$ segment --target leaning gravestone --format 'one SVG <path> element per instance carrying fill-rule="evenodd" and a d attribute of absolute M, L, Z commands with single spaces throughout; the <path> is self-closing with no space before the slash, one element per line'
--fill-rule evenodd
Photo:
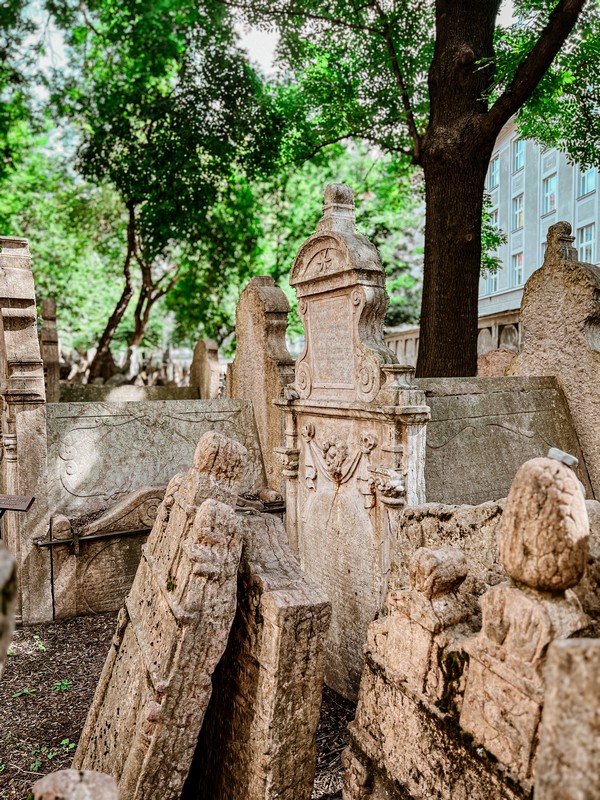
<path fill-rule="evenodd" d="M 200 441 L 189 473 L 172 478 L 146 546 L 132 589 L 121 611 L 111 649 L 107 658 L 72 766 L 109 773 L 118 781 L 120 795 L 128 800 L 178 800 L 193 757 L 195 746 L 212 690 L 211 677 L 224 651 L 235 613 L 237 575 L 242 546 L 240 526 L 233 509 L 243 471 L 246 452 L 241 445 L 216 433 L 205 434 Z"/>

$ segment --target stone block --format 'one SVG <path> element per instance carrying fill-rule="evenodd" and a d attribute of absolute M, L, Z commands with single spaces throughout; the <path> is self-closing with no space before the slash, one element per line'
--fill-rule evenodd
<path fill-rule="evenodd" d="M 535 780 L 535 800 L 593 800 L 600 796 L 600 639 L 576 639 L 553 642 L 549 649 L 545 674 L 546 692 L 540 732 L 540 741 Z"/>
<path fill-rule="evenodd" d="M 238 580 L 238 607 L 226 651 L 213 677 L 213 693 L 198 742 L 194 764 L 181 800 L 311 800 L 315 771 L 315 737 L 319 716 L 324 667 L 324 641 L 330 617 L 330 605 L 322 591 L 301 571 L 297 559 L 290 550 L 281 520 L 271 515 L 253 513 L 243 519 L 244 545 Z"/>
<path fill-rule="evenodd" d="M 218 346 L 215 341 L 205 338 L 198 341 L 195 347 L 190 372 L 190 387 L 197 390 L 201 399 L 217 399 L 220 395 L 222 371 L 219 363 Z"/>
<path fill-rule="evenodd" d="M 227 396 L 252 402 L 265 465 L 268 485 L 282 492 L 282 463 L 275 450 L 284 445 L 284 421 L 281 409 L 273 405 L 273 401 L 282 398 L 286 386 L 294 381 L 294 360 L 288 351 L 285 338 L 287 319 L 290 307 L 285 295 L 270 276 L 256 276 L 250 280 L 241 295 L 236 308 L 236 354 L 229 371 L 227 386 Z"/>
<path fill-rule="evenodd" d="M 208 433 L 199 442 L 190 471 L 172 478 L 150 535 L 131 590 L 120 613 L 117 628 L 75 756 L 73 767 L 107 772 L 117 780 L 120 794 L 129 800 L 179 800 L 212 690 L 211 677 L 225 649 L 235 613 L 237 574 L 243 544 L 239 522 L 232 507 L 238 492 L 246 455 L 243 446 L 216 433 Z"/>
<path fill-rule="evenodd" d="M 81 771 L 73 769 L 68 769 L 48 774 L 36 782 L 32 788 L 33 800 L 118 800 L 118 794 L 116 782 L 111 776 L 92 771 Z"/>
<path fill-rule="evenodd" d="M 14 629 L 14 618 L 16 587 L 16 578 L 15 561 L 0 542 L 0 677 L 1 677 L 7 652 L 11 642 Z"/>

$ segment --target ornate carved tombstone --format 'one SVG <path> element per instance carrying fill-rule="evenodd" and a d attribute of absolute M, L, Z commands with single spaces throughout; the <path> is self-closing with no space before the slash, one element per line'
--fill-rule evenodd
<path fill-rule="evenodd" d="M 294 260 L 290 280 L 297 293 L 306 338 L 305 349 L 295 365 L 295 384 L 282 404 L 286 411 L 286 447 L 279 450 L 283 457 L 289 537 L 299 553 L 302 566 L 328 594 L 334 607 L 329 637 L 326 680 L 337 692 L 350 697 L 356 695 L 363 662 L 362 650 L 368 626 L 385 597 L 391 539 L 397 515 L 405 503 L 414 504 L 425 502 L 424 465 L 426 422 L 430 415 L 422 393 L 411 386 L 412 367 L 399 366 L 393 353 L 382 343 L 383 323 L 387 302 L 384 271 L 376 247 L 355 231 L 353 193 L 346 185 L 331 185 L 326 188 L 324 212 L 316 233 L 303 244 Z"/>

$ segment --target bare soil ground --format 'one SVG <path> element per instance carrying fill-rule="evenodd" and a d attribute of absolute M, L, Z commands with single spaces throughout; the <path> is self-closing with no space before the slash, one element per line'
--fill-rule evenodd
<path fill-rule="evenodd" d="M 0 800 L 28 800 L 32 784 L 46 773 L 69 767 L 81 732 L 110 643 L 116 620 L 115 613 L 70 619 L 16 630 L 3 676 L 0 681 Z M 317 772 L 312 800 L 333 800 L 341 797 L 342 775 L 340 756 L 347 740 L 346 726 L 354 714 L 353 705 L 325 688 L 320 726 L 317 735 Z"/>

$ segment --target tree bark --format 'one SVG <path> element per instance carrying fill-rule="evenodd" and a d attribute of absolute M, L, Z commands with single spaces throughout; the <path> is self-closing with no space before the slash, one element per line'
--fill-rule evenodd
<path fill-rule="evenodd" d="M 88 382 L 100 377 L 105 379 L 109 377 L 112 361 L 112 356 L 110 350 L 110 344 L 122 319 L 134 292 L 134 288 L 131 273 L 131 262 L 136 252 L 135 231 L 135 209 L 133 203 L 128 203 L 129 218 L 127 232 L 127 250 L 123 268 L 125 279 L 125 287 L 115 307 L 100 338 L 97 350 L 89 368 Z"/>

